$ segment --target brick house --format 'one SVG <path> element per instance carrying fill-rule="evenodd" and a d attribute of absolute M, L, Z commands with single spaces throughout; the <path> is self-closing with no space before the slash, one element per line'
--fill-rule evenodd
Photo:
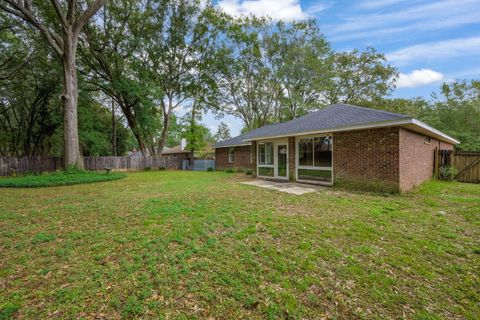
<path fill-rule="evenodd" d="M 216 168 L 220 170 L 230 168 L 253 168 L 254 176 L 328 185 L 339 184 L 347 184 L 362 188 L 396 191 L 406 191 L 433 177 L 435 150 L 451 150 L 458 141 L 414 118 L 405 115 L 345 104 L 336 104 L 287 122 L 264 126 L 226 141 L 215 144 Z"/>

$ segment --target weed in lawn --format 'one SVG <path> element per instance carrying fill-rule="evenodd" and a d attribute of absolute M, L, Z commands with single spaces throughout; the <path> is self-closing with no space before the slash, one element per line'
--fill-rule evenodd
<path fill-rule="evenodd" d="M 36 244 L 48 242 L 55 240 L 55 235 L 41 232 L 41 233 L 36 234 L 32 239 L 32 244 Z"/>
<path fill-rule="evenodd" d="M 20 309 L 20 305 L 15 303 L 8 303 L 8 302 L 1 305 L 0 306 L 0 320 L 6 320 L 13 319 L 16 312 Z"/>

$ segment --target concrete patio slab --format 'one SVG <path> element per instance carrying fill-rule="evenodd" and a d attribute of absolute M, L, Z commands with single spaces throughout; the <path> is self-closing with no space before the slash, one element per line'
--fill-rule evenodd
<path fill-rule="evenodd" d="M 320 191 L 325 189 L 326 187 L 304 184 L 297 183 L 291 182 L 278 182 L 274 181 L 264 180 L 257 179 L 257 180 L 246 182 L 242 182 L 243 184 L 255 186 L 275 190 L 291 194 L 300 195 L 308 193 Z"/>

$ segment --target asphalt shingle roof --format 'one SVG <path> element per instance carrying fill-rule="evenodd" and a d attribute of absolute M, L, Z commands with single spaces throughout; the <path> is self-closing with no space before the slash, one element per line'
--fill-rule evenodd
<path fill-rule="evenodd" d="M 226 140 L 219 142 L 218 142 L 212 146 L 215 148 L 227 147 L 235 145 L 248 145 L 251 143 L 243 141 L 244 137 L 247 134 L 243 134 L 236 137 Z"/>
<path fill-rule="evenodd" d="M 236 145 L 249 144 L 246 140 L 263 138 L 277 136 L 285 136 L 304 133 L 305 132 L 320 131 L 330 129 L 335 129 L 355 125 L 396 120 L 410 118 L 410 116 L 380 110 L 345 104 L 335 104 L 287 122 L 267 125 L 228 140 L 217 143 L 213 147 L 226 147 Z"/>
<path fill-rule="evenodd" d="M 374 109 L 344 104 L 335 104 L 284 123 L 280 123 L 273 125 L 261 127 L 244 135 L 243 139 L 256 139 L 264 137 L 280 136 L 298 134 L 305 132 L 319 131 L 329 129 L 333 129 L 355 125 L 396 120 L 410 118 L 410 116 Z"/>

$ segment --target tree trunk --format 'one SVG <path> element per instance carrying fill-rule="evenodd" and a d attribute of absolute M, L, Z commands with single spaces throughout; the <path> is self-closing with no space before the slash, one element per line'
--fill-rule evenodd
<path fill-rule="evenodd" d="M 117 147 L 116 143 L 117 141 L 116 132 L 116 128 L 115 109 L 115 103 L 114 99 L 112 99 L 111 104 L 112 104 L 111 109 L 112 107 L 112 154 L 113 156 L 117 156 Z"/>
<path fill-rule="evenodd" d="M 191 153 L 190 158 L 191 156 L 192 166 L 193 164 L 195 152 L 194 146 L 197 145 L 197 141 L 194 140 L 198 137 L 195 136 L 195 131 L 196 103 L 197 100 L 196 99 L 197 97 L 195 95 L 195 99 L 192 105 L 191 119 L 190 128 L 190 137 L 191 141 L 189 142 L 191 145 Z"/>
<path fill-rule="evenodd" d="M 164 119 L 164 125 L 163 127 L 161 136 L 158 147 L 157 154 L 160 155 L 163 151 L 167 137 L 169 128 L 171 115 L 171 111 L 168 111 L 166 115 L 165 113 L 163 117 Z"/>
<path fill-rule="evenodd" d="M 172 103 L 172 98 L 169 98 L 169 102 L 168 111 L 163 113 L 163 127 L 161 136 L 158 147 L 157 154 L 160 155 L 163 151 L 168 134 L 169 127 L 170 125 L 170 121 L 172 113 L 172 107 L 173 101 Z"/>
<path fill-rule="evenodd" d="M 74 166 L 80 169 L 84 168 L 83 158 L 80 152 L 79 144 L 78 131 L 77 105 L 78 97 L 78 89 L 76 63 L 76 57 L 77 39 L 73 37 L 71 30 L 65 30 L 63 39 L 64 41 L 64 53 L 62 57 L 63 70 L 64 74 L 64 91 L 62 95 L 62 101 L 64 112 L 64 157 L 65 169 L 71 166 Z"/>

